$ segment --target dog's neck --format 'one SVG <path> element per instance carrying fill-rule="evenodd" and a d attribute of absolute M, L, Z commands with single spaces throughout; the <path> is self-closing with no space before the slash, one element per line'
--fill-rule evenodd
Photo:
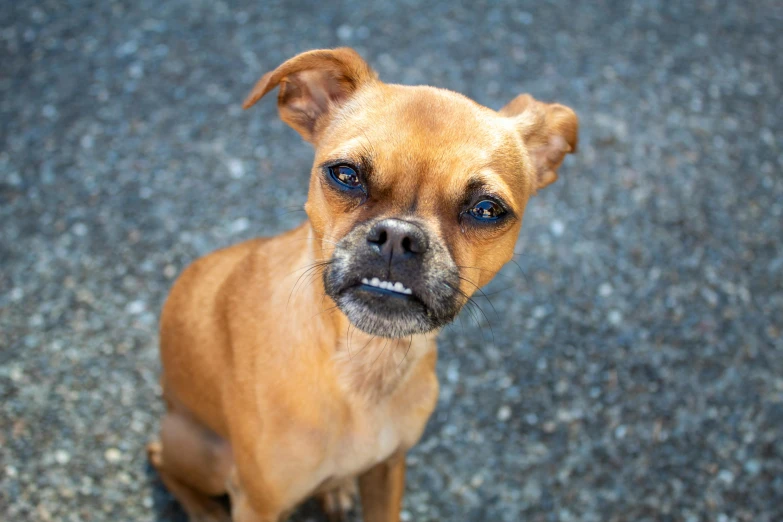
<path fill-rule="evenodd" d="M 315 274 L 302 276 L 310 279 L 302 297 L 309 300 L 313 307 L 313 320 L 322 322 L 334 340 L 333 351 L 331 357 L 340 386 L 347 392 L 370 401 L 378 402 L 391 395 L 405 380 L 423 357 L 434 350 L 437 332 L 393 339 L 370 335 L 356 328 L 325 293 L 323 281 L 323 272 L 328 266 L 320 264 L 327 260 L 321 248 L 321 242 L 308 222 L 302 229 L 306 235 L 307 253 L 303 266 L 314 267 Z"/>
<path fill-rule="evenodd" d="M 380 401 L 392 394 L 407 378 L 412 372 L 421 358 L 434 349 L 435 345 L 433 341 L 435 334 L 411 336 L 407 338 L 393 339 L 372 336 L 359 331 L 349 323 L 338 339 L 333 360 L 337 369 L 340 383 L 346 389 L 356 393 L 370 401 Z"/>

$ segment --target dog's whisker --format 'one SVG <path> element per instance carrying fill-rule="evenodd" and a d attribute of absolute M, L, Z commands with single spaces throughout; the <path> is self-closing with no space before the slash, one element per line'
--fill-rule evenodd
<path fill-rule="evenodd" d="M 377 336 L 373 335 L 367 342 L 355 355 L 359 355 L 360 354 L 368 347 L 371 342 L 377 338 Z"/>
<path fill-rule="evenodd" d="M 496 344 L 495 340 L 494 331 L 491 322 L 486 314 L 480 306 L 472 298 L 468 298 L 468 302 L 474 306 L 478 310 L 484 318 L 490 330 L 493 345 Z M 482 338 L 484 335 L 483 331 L 484 331 L 483 327 L 477 319 L 476 322 L 477 324 L 482 331 Z"/>
<path fill-rule="evenodd" d="M 456 267 L 460 269 L 471 270 L 476 270 L 489 273 L 494 277 L 498 276 L 507 278 L 508 279 L 514 280 L 513 276 L 499 272 L 494 272 L 490 270 L 479 267 L 470 266 L 462 265 L 456 265 Z M 522 276 L 526 276 L 523 271 Z"/>
<path fill-rule="evenodd" d="M 339 307 L 336 305 L 333 306 L 328 308 L 324 310 L 322 310 L 314 315 L 309 318 L 312 319 L 313 319 L 321 315 L 332 311 Z"/>
<path fill-rule="evenodd" d="M 304 280 L 299 290 L 302 291 L 312 285 L 317 281 L 319 277 L 322 277 L 326 266 L 322 266 L 311 270 L 308 274 L 304 276 Z"/>
<path fill-rule="evenodd" d="M 474 286 L 478 292 L 480 292 L 482 296 L 486 298 L 493 310 L 498 320 L 500 317 L 494 305 L 485 292 L 472 281 L 469 279 L 461 276 L 457 276 L 462 280 L 467 282 Z"/>
<path fill-rule="evenodd" d="M 293 286 L 289 295 L 288 301 L 287 305 L 290 301 L 301 281 L 307 277 L 312 271 L 316 271 L 322 267 L 318 266 L 310 267 L 298 277 Z"/>
<path fill-rule="evenodd" d="M 399 372 L 400 367 L 404 362 L 412 346 L 413 340 L 413 335 L 411 335 L 409 345 L 402 359 L 398 365 L 397 364 L 397 369 Z"/>
<path fill-rule="evenodd" d="M 456 287 L 446 282 L 443 283 L 464 298 L 464 305 L 466 310 L 473 318 L 477 325 L 482 330 L 482 336 L 484 338 L 483 327 L 472 309 L 468 305 L 474 306 L 483 316 L 487 323 L 487 325 L 490 329 L 493 344 L 495 344 L 495 340 L 494 331 L 492 327 L 491 322 L 488 317 L 479 304 L 458 287 Z"/>
<path fill-rule="evenodd" d="M 351 354 L 351 347 L 350 349 L 351 341 L 351 328 L 353 327 L 352 323 L 349 322 L 349 323 L 346 334 L 347 349 L 349 354 L 349 359 L 352 360 L 353 358 Z"/>
<path fill-rule="evenodd" d="M 298 269 L 290 273 L 292 274 L 300 270 L 305 270 L 299 276 L 295 282 L 288 297 L 287 306 L 289 305 L 292 298 L 300 283 L 300 281 L 313 271 L 316 271 L 320 269 L 324 269 L 328 266 L 334 261 L 330 260 L 327 260 L 325 261 L 318 261 L 306 267 Z"/>
<path fill-rule="evenodd" d="M 372 366 L 371 367 L 375 365 L 382 354 L 384 353 L 390 339 L 386 337 L 386 341 L 385 341 L 382 349 L 379 354 L 370 366 Z"/>
<path fill-rule="evenodd" d="M 295 238 L 288 238 L 285 240 L 281 240 L 281 242 L 285 242 L 286 244 L 296 242 L 308 241 L 325 242 L 336 246 L 340 246 L 339 245 L 340 238 L 335 237 L 322 234 L 321 237 L 316 237 L 310 236 Z"/>
<path fill-rule="evenodd" d="M 530 282 L 528 274 L 526 273 L 522 267 L 514 258 L 515 257 L 520 255 L 522 254 L 514 253 L 510 260 L 519 270 L 526 283 L 529 284 Z"/>
<path fill-rule="evenodd" d="M 333 260 L 329 259 L 320 259 L 322 260 L 317 260 L 314 262 L 306 265 L 302 267 L 296 269 L 292 271 L 285 275 L 290 275 L 295 273 L 301 270 L 305 270 L 321 264 L 329 264 L 333 262 Z"/>

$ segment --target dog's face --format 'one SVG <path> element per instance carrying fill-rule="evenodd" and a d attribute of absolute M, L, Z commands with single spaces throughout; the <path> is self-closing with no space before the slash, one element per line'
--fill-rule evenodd
<path fill-rule="evenodd" d="M 280 116 L 315 146 L 315 157 L 306 209 L 321 248 L 322 258 L 330 260 L 324 272 L 324 289 L 356 327 L 372 335 L 399 337 L 436 330 L 452 320 L 472 294 L 491 279 L 512 256 L 528 198 L 538 189 L 554 181 L 563 156 L 576 148 L 578 122 L 574 112 L 564 106 L 539 103 L 526 94 L 518 97 L 498 113 L 453 92 L 429 87 L 412 87 L 383 84 L 360 57 L 349 49 L 304 52 L 261 78 L 245 104 L 247 108 L 279 83 Z"/>

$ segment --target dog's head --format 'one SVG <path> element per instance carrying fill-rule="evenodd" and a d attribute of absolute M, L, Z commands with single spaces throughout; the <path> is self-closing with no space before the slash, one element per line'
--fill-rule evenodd
<path fill-rule="evenodd" d="M 470 296 L 511 259 L 528 199 L 537 190 L 555 181 L 563 157 L 576 149 L 578 120 L 574 112 L 565 106 L 538 102 L 528 95 L 519 95 L 498 113 L 452 91 L 428 87 L 385 84 L 353 49 L 344 49 L 310 51 L 294 57 L 261 78 L 243 105 L 246 109 L 277 86 L 280 117 L 316 147 L 306 210 L 324 257 L 331 260 L 323 275 L 326 292 L 355 326 L 372 335 L 399 337 L 436 330 L 453 319 Z"/>

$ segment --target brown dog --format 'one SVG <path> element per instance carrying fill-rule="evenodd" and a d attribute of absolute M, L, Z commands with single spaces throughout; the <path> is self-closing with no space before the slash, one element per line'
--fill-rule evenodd
<path fill-rule="evenodd" d="M 404 486 L 405 454 L 418 440 L 438 398 L 435 337 L 439 329 L 453 319 L 471 294 L 489 281 L 512 256 L 528 199 L 536 190 L 553 182 L 566 153 L 576 150 L 578 119 L 571 109 L 520 95 L 498 113 L 446 89 L 384 84 L 353 49 L 315 50 L 294 57 L 260 79 L 245 102 L 246 109 L 277 86 L 280 117 L 316 147 L 306 210 L 309 220 L 282 236 L 252 240 L 214 253 L 196 261 L 179 277 L 164 307 L 161 320 L 162 384 L 168 410 L 162 422 L 160 441 L 149 446 L 149 456 L 164 482 L 194 521 L 277 522 L 308 496 L 320 495 L 331 520 L 340 520 L 349 503 L 357 477 L 366 522 L 398 522 Z M 213 496 L 230 494 L 231 517 Z"/>

